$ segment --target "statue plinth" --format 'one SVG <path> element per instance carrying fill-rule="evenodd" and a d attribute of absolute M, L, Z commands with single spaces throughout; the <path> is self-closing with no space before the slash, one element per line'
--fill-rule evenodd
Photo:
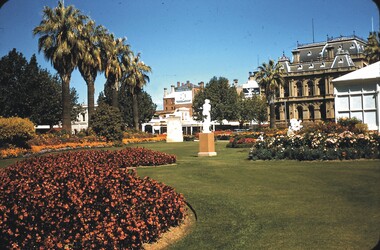
<path fill-rule="evenodd" d="M 214 133 L 200 133 L 199 136 L 199 149 L 198 156 L 215 156 L 218 154 L 215 152 Z"/>

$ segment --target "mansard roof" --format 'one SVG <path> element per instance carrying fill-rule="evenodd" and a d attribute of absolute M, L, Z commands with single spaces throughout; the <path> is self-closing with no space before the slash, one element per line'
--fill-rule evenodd
<path fill-rule="evenodd" d="M 365 40 L 356 36 L 344 37 L 342 36 L 337 38 L 330 38 L 324 42 L 313 43 L 301 45 L 299 43 L 296 49 L 292 51 L 293 54 L 298 53 L 300 54 L 300 62 L 309 62 L 328 58 L 328 49 L 334 49 L 334 55 L 338 54 L 338 50 L 348 51 L 350 55 L 354 55 L 363 53 L 365 44 L 367 43 Z"/>
<path fill-rule="evenodd" d="M 294 73 L 301 72 L 328 69 L 332 69 L 356 66 L 352 59 L 352 56 L 362 55 L 364 51 L 364 46 L 366 45 L 366 41 L 356 36 L 352 36 L 350 37 L 328 38 L 326 42 L 311 43 L 302 45 L 298 44 L 296 49 L 292 50 L 293 56 L 293 62 L 290 62 L 284 54 L 280 57 L 278 61 L 283 67 L 284 73 L 296 72 Z"/>

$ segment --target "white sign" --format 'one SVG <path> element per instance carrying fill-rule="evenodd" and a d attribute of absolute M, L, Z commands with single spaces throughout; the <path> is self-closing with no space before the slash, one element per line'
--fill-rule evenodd
<path fill-rule="evenodd" d="M 192 102 L 192 91 L 178 91 L 180 92 L 175 92 L 175 104 L 191 104 Z"/>

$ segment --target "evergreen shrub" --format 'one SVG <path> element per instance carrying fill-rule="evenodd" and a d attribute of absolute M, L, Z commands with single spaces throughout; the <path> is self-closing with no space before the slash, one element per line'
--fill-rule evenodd
<path fill-rule="evenodd" d="M 122 141 L 123 135 L 123 122 L 122 115 L 118 108 L 113 107 L 103 103 L 98 106 L 94 113 L 92 117 L 91 128 L 98 136 L 103 136 L 109 141 Z"/>
<path fill-rule="evenodd" d="M 34 125 L 29 119 L 16 117 L 6 118 L 0 117 L 0 148 L 6 148 L 16 146 L 16 147 L 27 148 L 27 141 L 35 137 L 35 130 Z"/>

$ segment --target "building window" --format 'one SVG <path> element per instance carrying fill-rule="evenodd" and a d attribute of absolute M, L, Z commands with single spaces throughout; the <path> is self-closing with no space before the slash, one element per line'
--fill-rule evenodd
<path fill-rule="evenodd" d="M 322 62 L 320 67 L 322 68 L 325 67 L 325 62 Z"/>
<path fill-rule="evenodd" d="M 284 88 L 284 97 L 289 97 L 289 84 L 287 83 L 285 83 Z"/>
<path fill-rule="evenodd" d="M 309 68 L 314 68 L 314 64 L 312 62 L 309 66 Z"/>
<path fill-rule="evenodd" d="M 303 110 L 302 106 L 298 106 L 297 108 L 298 116 L 298 120 L 303 120 Z"/>
<path fill-rule="evenodd" d="M 310 50 L 307 54 L 307 56 L 311 56 L 312 54 L 312 52 Z"/>
<path fill-rule="evenodd" d="M 308 107 L 309 111 L 309 118 L 312 122 L 313 121 L 315 120 L 314 107 L 315 106 L 311 105 Z"/>
<path fill-rule="evenodd" d="M 297 96 L 300 97 L 302 96 L 302 83 L 303 82 L 299 81 L 297 83 Z"/>
<path fill-rule="evenodd" d="M 343 59 L 341 58 L 340 58 L 338 63 L 341 64 L 343 63 Z"/>
<path fill-rule="evenodd" d="M 314 85 L 312 81 L 309 81 L 307 85 L 308 87 L 308 96 L 314 96 Z"/>
<path fill-rule="evenodd" d="M 303 68 L 301 64 L 297 66 L 299 67 L 296 69 L 301 70 L 303 69 L 301 68 Z"/>
<path fill-rule="evenodd" d="M 325 95 L 326 94 L 325 91 L 325 86 L 324 79 L 321 79 L 318 83 L 319 90 L 319 94 L 321 95 Z"/>

